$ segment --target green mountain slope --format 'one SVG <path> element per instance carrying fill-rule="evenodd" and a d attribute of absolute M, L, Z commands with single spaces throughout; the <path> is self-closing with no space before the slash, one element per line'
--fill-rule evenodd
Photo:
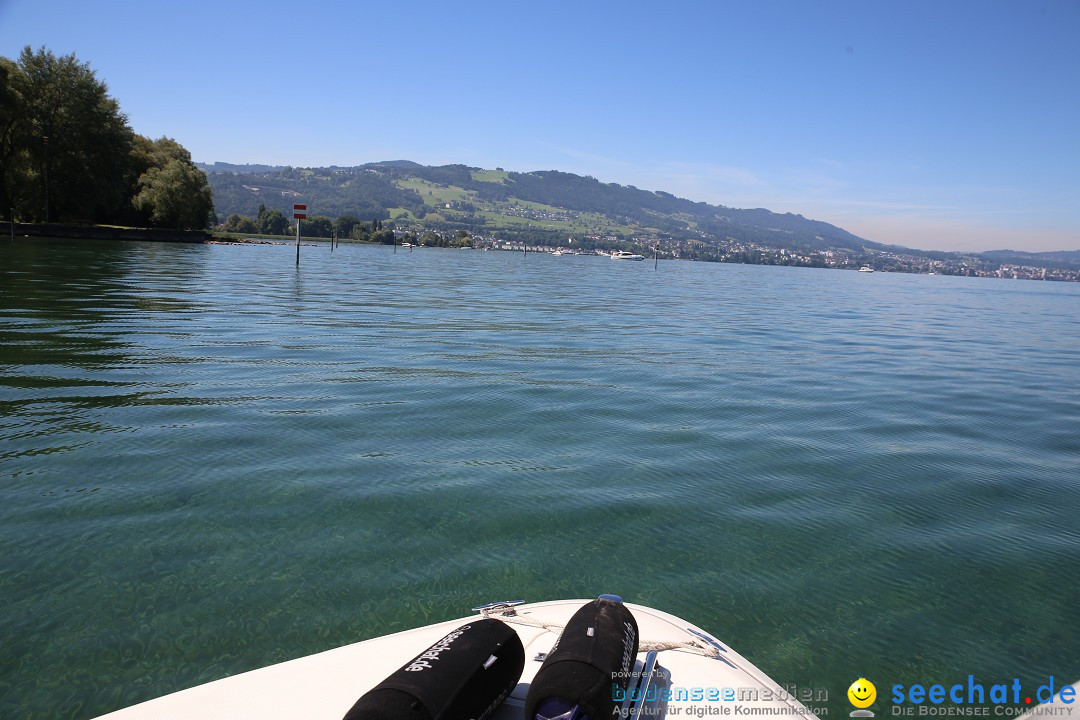
<path fill-rule="evenodd" d="M 554 170 L 525 173 L 484 170 L 463 165 L 433 167 L 402 160 L 345 168 L 339 167 L 304 169 L 219 164 L 201 166 L 208 172 L 218 214 L 256 215 L 259 204 L 287 213 L 293 202 L 306 202 L 311 213 L 333 217 L 352 214 L 365 221 L 395 219 L 401 228 L 445 230 L 463 229 L 472 234 L 545 245 L 565 242 L 568 236 L 581 236 L 582 247 L 608 247 L 617 242 L 643 248 L 658 245 L 679 248 L 673 253 L 689 257 L 732 243 L 803 251 L 839 248 L 862 253 L 866 248 L 886 249 L 830 224 L 790 214 L 777 214 L 764 209 L 737 209 L 686 200 L 662 191 L 654 192 Z"/>
<path fill-rule="evenodd" d="M 311 215 L 330 217 L 354 216 L 365 222 L 392 220 L 398 233 L 433 234 L 443 237 L 464 233 L 487 245 L 566 246 L 573 237 L 573 249 L 630 249 L 666 257 L 734 262 L 857 268 L 866 263 L 880 270 L 1060 280 L 1080 280 L 1080 252 L 1038 253 L 999 251 L 972 254 L 917 250 L 870 242 L 834 225 L 795 214 L 778 214 L 765 209 L 738 209 L 688 200 L 660 191 L 649 191 L 554 170 L 523 173 L 475 168 L 463 165 L 425 166 L 404 159 L 354 167 L 294 168 L 218 163 L 200 166 L 207 172 L 220 219 L 234 213 L 255 217 L 261 204 L 290 216 L 292 203 L 307 203 Z M 1049 274 L 1031 268 L 1054 269 Z"/>

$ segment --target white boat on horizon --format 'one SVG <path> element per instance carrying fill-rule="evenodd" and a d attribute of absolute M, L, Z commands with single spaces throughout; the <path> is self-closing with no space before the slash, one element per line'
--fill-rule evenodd
<path fill-rule="evenodd" d="M 642 261 L 644 260 L 644 256 L 626 251 L 621 250 L 619 251 L 614 251 L 610 256 L 612 260 L 625 260 Z"/>
<path fill-rule="evenodd" d="M 473 615 L 367 640 L 199 685 L 100 716 L 97 720 L 170 720 L 299 718 L 325 720 L 414 717 L 407 711 L 424 705 L 435 717 L 474 717 L 489 720 L 519 720 L 560 716 L 605 719 L 616 714 L 627 720 L 698 717 L 738 704 L 760 714 L 811 717 L 810 709 L 740 654 L 696 625 L 663 611 L 624 602 L 616 596 L 603 595 L 593 600 L 561 600 L 524 604 L 519 601 L 499 602 L 473 608 Z"/>
<path fill-rule="evenodd" d="M 859 272 L 870 273 L 876 272 L 874 270 L 874 269 L 869 266 L 864 266 L 860 268 L 859 267 Z"/>

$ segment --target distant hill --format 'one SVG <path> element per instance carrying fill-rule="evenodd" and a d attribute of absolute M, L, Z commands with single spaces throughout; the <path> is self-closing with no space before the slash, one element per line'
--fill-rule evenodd
<path fill-rule="evenodd" d="M 1044 268 L 1066 268 L 1080 271 L 1080 250 L 1074 251 L 1057 251 L 1034 253 L 1010 250 L 999 250 L 979 253 L 978 257 L 995 263 Z"/>
<path fill-rule="evenodd" d="M 336 219 L 354 217 L 363 222 L 390 221 L 397 235 L 408 234 L 413 242 L 444 244 L 451 238 L 468 236 L 477 246 L 571 248 L 581 251 L 625 249 L 672 258 L 726 262 L 857 269 L 865 265 L 881 271 L 1080 281 L 1080 251 L 1031 253 L 1007 250 L 973 253 L 918 250 L 872 242 L 829 223 L 789 213 L 779 214 L 763 208 L 741 209 L 687 200 L 663 191 L 650 191 L 556 170 L 525 172 L 484 169 L 462 165 L 426 166 L 404 159 L 347 167 L 301 168 L 220 163 L 200 165 L 207 173 L 220 221 L 232 214 L 257 216 L 260 204 L 289 216 L 294 202 L 307 203 L 309 215 Z"/>
<path fill-rule="evenodd" d="M 216 162 L 212 164 L 200 163 L 195 163 L 196 166 L 208 173 L 237 173 L 242 174 L 274 172 L 286 168 L 283 166 L 276 166 L 256 164 L 246 164 L 240 165 L 221 162 Z"/>
<path fill-rule="evenodd" d="M 564 242 L 568 236 L 596 236 L 645 246 L 657 243 L 680 243 L 691 249 L 705 250 L 721 242 L 732 242 L 798 250 L 827 250 L 835 247 L 857 252 L 889 249 L 827 223 L 792 214 L 778 214 L 765 209 L 738 209 L 687 200 L 662 191 L 650 191 L 554 170 L 521 173 L 481 169 L 463 165 L 425 166 L 404 159 L 360 166 L 299 169 L 222 163 L 201 166 L 208 172 L 218 214 L 256 215 L 259 204 L 285 212 L 293 202 L 303 198 L 312 213 L 332 217 L 354 215 L 365 221 L 395 219 L 398 223 L 442 226 L 543 244 Z"/>

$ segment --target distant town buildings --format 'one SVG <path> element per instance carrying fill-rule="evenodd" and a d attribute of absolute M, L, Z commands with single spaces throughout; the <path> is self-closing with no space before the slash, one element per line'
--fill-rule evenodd
<path fill-rule="evenodd" d="M 1030 266 L 993 263 L 972 258 L 941 260 L 895 252 L 861 252 L 838 250 L 810 251 L 771 247 L 753 243 L 744 243 L 728 238 L 717 245 L 697 242 L 670 242 L 652 237 L 637 237 L 628 243 L 617 236 L 585 235 L 583 239 L 591 242 L 598 250 L 583 251 L 568 240 L 560 245 L 536 246 L 529 244 L 528 252 L 584 252 L 588 254 L 614 249 L 632 249 L 651 256 L 654 247 L 659 246 L 658 257 L 668 259 L 688 259 L 723 262 L 814 267 L 857 270 L 866 264 L 878 271 L 1053 281 L 1080 282 L 1080 270 L 1052 269 Z M 526 246 L 522 241 L 501 240 L 496 236 L 472 235 L 473 247 L 522 252 Z"/>

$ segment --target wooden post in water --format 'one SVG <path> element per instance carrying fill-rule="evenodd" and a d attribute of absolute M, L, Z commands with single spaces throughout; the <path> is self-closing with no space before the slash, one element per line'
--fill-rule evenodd
<path fill-rule="evenodd" d="M 654 246 L 654 270 L 658 269 L 657 268 L 658 256 L 658 250 L 659 246 L 658 244 Z"/>

